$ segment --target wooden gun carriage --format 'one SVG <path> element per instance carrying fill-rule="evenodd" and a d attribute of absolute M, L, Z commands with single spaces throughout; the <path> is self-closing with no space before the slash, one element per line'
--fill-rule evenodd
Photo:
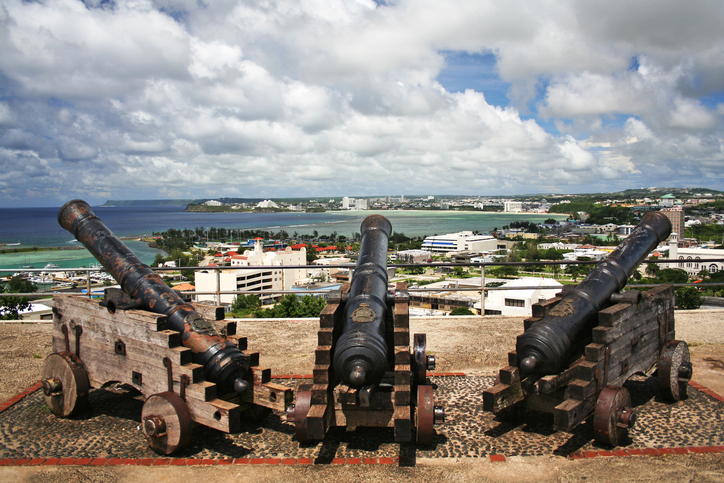
<path fill-rule="evenodd" d="M 434 356 L 427 356 L 425 334 L 414 334 L 412 351 L 410 345 L 409 320 L 409 296 L 404 282 L 398 283 L 386 317 L 385 341 L 395 349 L 388 352 L 387 369 L 379 383 L 373 386 L 355 387 L 342 381 L 332 362 L 335 347 L 339 338 L 344 315 L 345 297 L 350 288 L 348 283 L 343 284 L 340 290 L 331 294 L 327 305 L 321 314 L 312 385 L 301 385 L 296 392 L 296 403 L 288 408 L 288 420 L 295 423 L 296 438 L 302 442 L 322 440 L 330 427 L 382 427 L 393 428 L 395 442 L 412 442 L 412 429 L 416 429 L 416 442 L 420 444 L 431 444 L 433 436 L 433 424 L 444 421 L 444 408 L 434 405 L 433 388 L 427 380 L 427 370 L 434 368 Z"/>
<path fill-rule="evenodd" d="M 246 408 L 257 414 L 260 407 L 284 410 L 291 399 L 291 390 L 269 383 L 270 371 L 258 369 L 258 354 L 246 354 L 246 339 L 234 338 L 235 325 L 227 325 L 222 333 L 212 321 L 223 317 L 223 309 L 208 320 L 193 305 L 185 301 L 108 229 L 87 203 L 81 200 L 73 200 L 63 205 L 58 214 L 59 224 L 73 234 L 95 257 L 120 285 L 120 289 L 106 289 L 103 302 L 77 297 L 56 296 L 54 310 L 54 354 L 48 357 L 43 369 L 42 386 L 49 406 L 56 415 L 63 417 L 70 415 L 86 403 L 91 381 L 101 384 L 113 381 L 132 385 L 147 397 L 143 410 L 141 427 L 151 447 L 159 453 L 169 454 L 189 443 L 193 420 L 226 432 L 238 430 L 242 411 Z"/>
<path fill-rule="evenodd" d="M 194 422 L 228 433 L 239 432 L 243 418 L 263 418 L 273 410 L 285 411 L 293 397 L 291 388 L 270 382 L 271 370 L 258 366 L 259 354 L 247 351 L 247 338 L 236 336 L 236 322 L 223 322 L 223 307 L 194 304 L 196 311 L 218 327 L 227 340 L 232 342 L 249 357 L 251 366 L 245 377 L 251 389 L 241 394 L 220 392 L 216 384 L 205 379 L 202 365 L 192 362 L 192 351 L 181 344 L 181 333 L 168 328 L 167 317 L 156 313 L 106 303 L 110 299 L 97 300 L 75 295 L 55 294 L 54 299 L 53 353 L 46 359 L 42 373 L 42 386 L 47 404 L 56 416 L 67 417 L 80 411 L 87 405 L 90 388 L 116 382 L 128 385 L 141 392 L 146 398 L 142 409 L 141 428 L 152 449 L 161 454 L 169 454 L 184 447 L 190 440 Z"/>
<path fill-rule="evenodd" d="M 553 414 L 554 430 L 570 431 L 592 416 L 595 440 L 614 447 L 625 443 L 628 431 L 636 419 L 629 392 L 623 385 L 635 373 L 649 374 L 656 367 L 661 396 L 670 401 L 677 401 L 686 397 L 688 381 L 692 374 L 688 348 L 685 342 L 675 339 L 674 309 L 674 291 L 671 285 L 663 285 L 645 292 L 631 291 L 616 294 L 611 298 L 612 305 L 600 311 L 597 316 L 597 326 L 593 328 L 590 342 L 570 360 L 563 370 L 547 375 L 521 373 L 519 356 L 516 351 L 508 352 L 509 365 L 500 369 L 497 383 L 483 393 L 485 411 L 510 416 L 511 409 L 528 408 Z M 556 310 L 560 312 L 569 310 L 560 294 L 555 298 L 533 305 L 531 318 L 524 320 L 524 331 Z"/>

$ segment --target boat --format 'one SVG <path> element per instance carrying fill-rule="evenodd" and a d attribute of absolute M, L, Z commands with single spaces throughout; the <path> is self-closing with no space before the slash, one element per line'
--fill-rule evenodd
<path fill-rule="evenodd" d="M 59 265 L 51 262 L 51 263 L 46 264 L 44 268 L 47 269 L 53 269 L 60 268 Z"/>

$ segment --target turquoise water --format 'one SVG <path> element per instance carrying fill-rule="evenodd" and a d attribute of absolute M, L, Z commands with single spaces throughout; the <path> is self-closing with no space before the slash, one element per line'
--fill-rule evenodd
<path fill-rule="evenodd" d="M 57 264 L 61 268 L 71 268 L 88 267 L 99 262 L 84 248 L 76 250 L 48 250 L 33 252 L 27 252 L 15 254 L 4 254 L 0 255 L 0 270 L 6 269 L 15 272 L 21 271 L 21 266 L 27 265 L 31 265 L 36 269 L 42 269 L 49 263 Z M 147 243 L 139 241 L 131 240 L 123 242 L 145 263 L 150 264 L 153 260 L 158 252 L 165 256 L 165 252 L 161 250 L 150 248 Z"/>
<path fill-rule="evenodd" d="M 291 236 L 317 233 L 321 235 L 337 234 L 349 237 L 360 230 L 361 223 L 367 216 L 377 213 L 389 218 L 394 232 L 412 236 L 422 236 L 468 231 L 487 233 L 516 221 L 540 223 L 549 218 L 565 219 L 565 215 L 499 213 L 459 211 L 333 211 L 322 213 L 196 213 L 184 212 L 184 207 L 164 206 L 145 206 L 141 207 L 93 207 L 94 211 L 115 235 L 126 237 L 142 236 L 171 229 L 220 228 L 235 230 L 265 230 L 273 232 L 284 230 Z M 72 235 L 59 226 L 57 220 L 58 208 L 21 208 L 17 209 L 0 209 L 0 243 L 17 244 L 21 247 L 70 247 L 79 245 Z M 63 268 L 86 266 L 97 263 L 87 250 L 83 249 L 29 252 L 14 254 L 0 254 L 0 269 L 18 271 L 22 265 L 30 264 L 37 268 L 44 268 L 47 263 L 54 263 Z M 150 249 L 144 242 L 128 241 L 129 246 L 143 262 L 150 264 L 159 250 Z"/>

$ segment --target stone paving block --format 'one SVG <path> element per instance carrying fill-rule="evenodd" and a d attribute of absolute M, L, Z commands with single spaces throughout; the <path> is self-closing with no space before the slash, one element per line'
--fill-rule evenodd
<path fill-rule="evenodd" d="M 626 448 L 603 448 L 593 441 L 591 425 L 583 424 L 570 433 L 552 432 L 552 420 L 524 409 L 519 420 L 512 424 L 489 413 L 482 412 L 482 391 L 493 383 L 494 377 L 477 376 L 430 378 L 436 386 L 435 401 L 447 409 L 448 423 L 436 426 L 432 445 L 415 448 L 416 456 L 424 458 L 466 458 L 492 455 L 585 457 L 585 452 L 594 452 L 600 456 L 609 451 L 616 455 L 644 455 L 644 449 L 657 448 L 657 454 L 715 453 L 724 446 L 724 404 L 692 386 L 688 398 L 673 405 L 662 401 L 658 396 L 658 384 L 655 378 L 643 378 L 627 382 L 639 416 L 636 426 L 630 432 L 631 442 Z M 0 427 L 12 428 L 12 432 L 0 429 L 0 456 L 13 462 L 20 458 L 33 460 L 53 457 L 36 464 L 57 464 L 61 461 L 95 458 L 100 454 L 111 454 L 106 464 L 139 464 L 139 460 L 150 459 L 157 462 L 158 456 L 147 445 L 136 425 L 144 402 L 138 394 L 119 386 L 93 389 L 89 395 L 92 411 L 76 419 L 49 418 L 42 393 L 38 390 L 28 395 L 22 404 L 0 414 Z M 294 438 L 294 425 L 286 422 L 283 415 L 276 413 L 259 423 L 243 423 L 240 433 L 226 435 L 202 426 L 194 429 L 193 451 L 180 453 L 199 461 L 228 459 L 232 464 L 267 464 L 266 459 L 295 460 L 297 464 L 339 464 L 359 460 L 367 464 L 393 464 L 400 451 L 391 428 L 359 428 L 347 431 L 343 428 L 330 428 L 323 442 L 300 445 Z M 77 444 L 78 438 L 91 434 L 95 440 L 92 447 Z M 289 378 L 275 381 L 294 388 L 305 380 Z M 169 459 L 169 465 L 187 464 L 184 457 Z M 16 447 L 28 448 L 24 454 L 17 454 Z"/>

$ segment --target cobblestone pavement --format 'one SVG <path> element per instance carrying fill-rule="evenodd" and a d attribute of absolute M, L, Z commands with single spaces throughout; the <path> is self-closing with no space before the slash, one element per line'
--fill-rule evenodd
<path fill-rule="evenodd" d="M 569 455 L 578 451 L 607 449 L 594 442 L 590 424 L 583 423 L 571 433 L 553 432 L 551 415 L 524 411 L 515 425 L 482 411 L 482 391 L 493 383 L 491 376 L 434 377 L 436 403 L 445 406 L 447 422 L 437 428 L 432 446 L 402 447 L 394 442 L 392 430 L 376 428 L 360 428 L 350 431 L 333 427 L 321 443 L 301 445 L 293 439 L 294 426 L 275 413 L 256 424 L 246 423 L 239 434 L 227 434 L 201 426 L 195 427 L 192 443 L 175 456 L 186 458 L 313 458 L 316 463 L 330 462 L 335 458 L 395 457 L 412 450 L 420 458 L 474 458 L 492 455 L 521 456 Z M 143 399 L 125 385 L 92 390 L 90 396 L 91 410 L 72 419 L 58 419 L 47 408 L 41 391 L 37 391 L 0 414 L 0 458 L 152 458 L 157 456 L 148 447 L 139 427 Z M 626 382 L 640 416 L 631 433 L 627 449 L 715 446 L 724 446 L 724 403 L 690 387 L 688 399 L 673 404 L 659 401 L 655 379 L 639 377 Z M 296 387 L 296 381 L 280 380 L 281 382 Z"/>

